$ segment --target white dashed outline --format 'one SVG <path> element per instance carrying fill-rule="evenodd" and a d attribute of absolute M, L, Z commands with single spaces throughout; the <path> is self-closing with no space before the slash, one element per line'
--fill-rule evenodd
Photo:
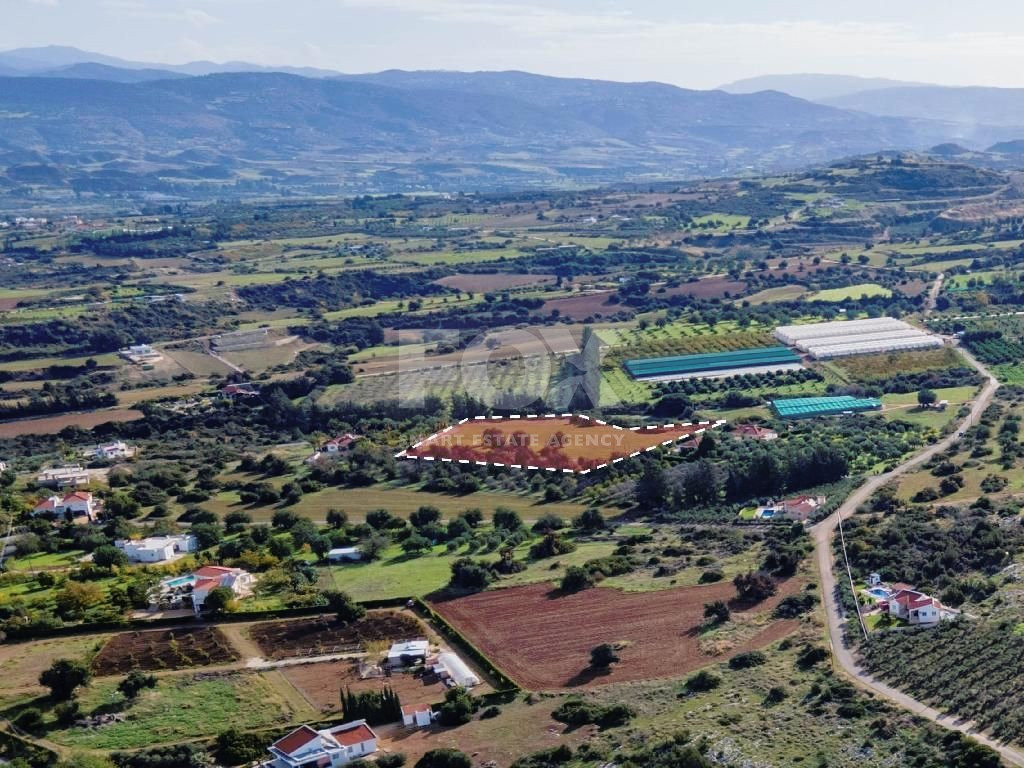
<path fill-rule="evenodd" d="M 591 417 L 585 414 L 573 414 L 569 413 L 557 414 L 552 413 L 543 415 L 533 414 L 502 416 L 477 416 L 463 419 L 438 431 L 426 438 L 419 440 L 410 447 L 394 455 L 395 458 L 465 464 L 527 470 L 557 472 L 585 475 L 592 471 L 606 468 L 627 458 L 634 458 L 644 452 L 648 452 L 702 434 L 708 430 L 717 428 L 726 424 L 726 420 L 722 419 L 714 421 L 686 422 L 627 428 L 632 431 L 694 426 L 701 426 L 698 430 L 658 443 L 624 457 L 620 457 L 586 470 L 575 470 L 563 468 L 513 464 L 465 459 L 437 458 L 430 456 L 409 455 L 407 451 L 417 449 L 421 445 L 469 421 L 492 421 L 534 419 L 572 418 L 576 417 L 619 430 L 628 429 L 617 425 L 610 425 L 605 421 Z"/>

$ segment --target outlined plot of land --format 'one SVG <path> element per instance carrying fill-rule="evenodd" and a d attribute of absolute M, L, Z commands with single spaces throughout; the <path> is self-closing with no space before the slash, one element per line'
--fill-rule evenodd
<path fill-rule="evenodd" d="M 725 421 L 670 424 L 625 428 L 578 413 L 478 417 L 463 420 L 419 441 L 395 457 L 518 469 L 555 471 L 584 474 L 678 441 L 698 438 L 707 430 L 721 426 Z"/>

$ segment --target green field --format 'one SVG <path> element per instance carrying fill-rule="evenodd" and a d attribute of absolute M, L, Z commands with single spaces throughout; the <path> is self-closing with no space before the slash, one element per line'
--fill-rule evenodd
<path fill-rule="evenodd" d="M 892 295 L 891 290 L 875 283 L 862 283 L 857 285 L 841 288 L 827 289 L 813 293 L 806 297 L 810 301 L 840 302 L 852 299 L 858 299 L 862 296 L 883 296 L 888 297 Z"/>
<path fill-rule="evenodd" d="M 205 679 L 193 674 L 161 678 L 155 689 L 145 691 L 127 710 L 127 720 L 92 729 L 49 730 L 48 737 L 55 742 L 70 746 L 103 750 L 134 749 L 160 743 L 190 741 L 213 736 L 231 727 L 246 730 L 275 726 L 285 727 L 313 716 L 312 708 L 297 706 L 296 697 L 282 695 L 282 688 L 287 682 L 273 680 L 280 672 L 262 673 L 232 673 Z M 95 682 L 78 697 L 84 713 L 110 706 L 122 698 L 116 690 L 117 678 Z"/>
<path fill-rule="evenodd" d="M 940 430 L 955 419 L 960 406 L 971 401 L 976 393 L 976 388 L 969 386 L 964 387 L 942 388 L 934 390 L 939 400 L 949 400 L 949 406 L 943 411 L 932 409 L 923 410 L 917 407 L 917 393 L 882 395 L 883 417 L 889 420 L 899 420 Z"/>

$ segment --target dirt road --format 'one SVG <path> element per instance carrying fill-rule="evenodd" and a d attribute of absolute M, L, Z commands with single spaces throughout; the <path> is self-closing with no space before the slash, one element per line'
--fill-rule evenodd
<path fill-rule="evenodd" d="M 836 594 L 837 578 L 848 578 L 844 570 L 837 576 L 833 569 L 835 558 L 832 543 L 839 522 L 848 518 L 880 488 L 890 481 L 919 466 L 957 441 L 963 430 L 975 423 L 991 402 L 999 384 L 987 369 L 966 350 L 960 349 L 963 355 L 985 378 L 985 382 L 969 413 L 949 436 L 924 449 L 891 471 L 871 478 L 859 487 L 833 514 L 812 528 L 816 561 L 820 575 L 829 636 L 834 658 L 840 667 L 860 685 L 903 708 L 946 727 L 969 734 L 978 741 L 998 751 L 1004 760 L 1013 765 L 1024 766 L 1024 751 L 996 742 L 980 732 L 975 724 L 931 708 L 911 696 L 876 679 L 859 668 L 851 650 L 845 643 L 844 632 L 845 616 Z"/>

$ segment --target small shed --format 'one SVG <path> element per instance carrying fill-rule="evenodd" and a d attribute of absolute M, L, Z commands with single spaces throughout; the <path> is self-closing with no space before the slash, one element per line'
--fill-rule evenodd
<path fill-rule="evenodd" d="M 430 707 L 426 705 L 419 705 L 415 706 L 402 706 L 403 724 L 408 727 L 426 727 L 432 724 L 432 712 Z"/>
<path fill-rule="evenodd" d="M 438 666 L 443 667 L 444 671 L 451 680 L 458 685 L 466 688 L 470 688 L 480 684 L 480 679 L 457 654 L 450 652 L 442 652 L 438 658 Z"/>
<path fill-rule="evenodd" d="M 360 561 L 362 558 L 362 553 L 358 547 L 332 548 L 327 554 L 328 561 L 333 562 L 347 562 Z"/>
<path fill-rule="evenodd" d="M 429 641 L 425 640 L 413 640 L 393 644 L 388 652 L 387 659 L 389 665 L 395 667 L 405 666 L 407 659 L 418 661 L 424 661 L 429 651 Z"/>

